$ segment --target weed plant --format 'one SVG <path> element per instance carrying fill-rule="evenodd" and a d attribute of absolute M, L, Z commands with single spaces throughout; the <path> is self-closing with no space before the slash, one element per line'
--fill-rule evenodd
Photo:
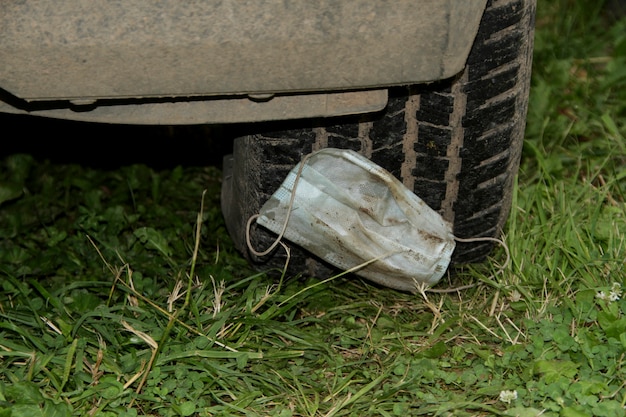
<path fill-rule="evenodd" d="M 488 278 L 504 263 L 502 250 L 483 264 L 467 267 L 441 286 L 475 281 L 480 285 L 458 293 L 410 295 L 373 286 L 351 275 L 322 281 L 252 270 L 232 248 L 219 209 L 220 172 L 213 168 L 153 169 L 140 164 L 109 171 L 69 164 L 55 164 L 23 154 L 6 155 L 0 165 L 0 416 L 209 416 L 232 415 L 321 416 L 494 415 L 517 416 L 626 416 L 626 303 L 623 299 L 626 219 L 626 21 L 607 16 L 600 3 L 567 0 L 539 1 L 533 81 L 524 154 L 512 211 L 504 236 L 511 252 L 511 264 L 494 278 Z M 16 134 L 5 132 L 3 140 L 17 140 Z"/>

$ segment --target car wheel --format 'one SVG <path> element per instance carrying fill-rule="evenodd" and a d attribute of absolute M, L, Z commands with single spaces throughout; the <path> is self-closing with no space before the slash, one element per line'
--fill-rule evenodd
<path fill-rule="evenodd" d="M 306 154 L 324 147 L 348 148 L 360 152 L 395 175 L 411 190 L 452 224 L 455 237 L 499 236 L 509 214 L 515 178 L 518 171 L 525 125 L 530 81 L 534 25 L 535 0 L 499 1 L 489 0 L 464 71 L 453 78 L 426 85 L 391 88 L 388 105 L 383 112 L 363 116 L 257 125 L 235 140 L 233 154 L 225 160 L 222 206 L 228 229 L 237 247 L 255 263 L 281 267 L 285 261 L 285 251 L 279 250 L 262 259 L 257 259 L 247 251 L 245 236 L 246 222 L 276 190 L 287 174 Z M 494 242 L 458 243 L 452 258 L 452 264 L 480 261 L 488 255 Z M 292 247 L 290 264 L 297 270 L 315 274 L 320 266 L 308 253 Z M 273 242 L 276 236 L 260 227 L 254 227 L 251 241 L 257 249 L 264 249 Z"/>

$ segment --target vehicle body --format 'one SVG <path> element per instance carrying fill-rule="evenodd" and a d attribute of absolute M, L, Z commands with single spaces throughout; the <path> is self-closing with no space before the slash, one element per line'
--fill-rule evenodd
<path fill-rule="evenodd" d="M 210 1 L 119 1 L 59 0 L 54 2 L 38 1 L 3 1 L 0 23 L 2 30 L 0 82 L 0 111 L 96 122 L 154 124 L 230 123 L 312 117 L 322 117 L 378 111 L 386 105 L 386 87 L 435 81 L 453 76 L 462 71 L 487 0 L 421 0 L 418 7 L 411 0 L 397 1 L 361 0 L 344 2 L 324 1 Z"/>

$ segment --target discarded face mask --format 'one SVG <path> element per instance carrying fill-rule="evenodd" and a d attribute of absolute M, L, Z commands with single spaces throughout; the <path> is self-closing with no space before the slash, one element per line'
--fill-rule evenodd
<path fill-rule="evenodd" d="M 405 291 L 416 292 L 419 285 L 430 286 L 438 282 L 447 269 L 456 242 L 451 230 L 451 225 L 387 171 L 354 151 L 329 148 L 307 155 L 288 175 L 280 187 L 263 206 L 257 218 L 257 223 L 299 245 L 329 263 L 343 270 L 355 269 L 354 273 L 382 285 Z"/>

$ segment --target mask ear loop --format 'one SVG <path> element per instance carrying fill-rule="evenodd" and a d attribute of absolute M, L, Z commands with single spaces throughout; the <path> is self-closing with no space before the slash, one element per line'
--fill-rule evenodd
<path fill-rule="evenodd" d="M 508 267 L 511 258 L 510 251 L 507 244 L 502 240 L 498 238 L 490 237 L 461 238 L 454 236 L 454 240 L 458 242 L 464 243 L 487 242 L 496 242 L 504 249 L 506 254 L 506 258 L 504 264 L 493 274 L 489 278 L 489 279 L 493 278 L 504 271 Z M 428 288 L 424 291 L 435 293 L 450 293 L 457 292 L 475 287 L 478 283 L 469 284 L 457 287 L 445 289 Z"/>
<path fill-rule="evenodd" d="M 281 241 L 287 228 L 294 202 L 296 193 L 296 188 L 301 177 L 305 163 L 313 153 L 311 153 L 304 156 L 302 159 L 293 184 L 286 217 L 281 230 L 277 237 L 270 246 L 270 247 L 263 251 L 258 251 L 254 249 L 252 245 L 250 232 L 252 223 L 258 218 L 260 217 L 260 214 L 253 214 L 248 220 L 246 226 L 246 241 L 248 248 L 252 254 L 258 257 L 264 257 L 273 251 Z"/>
<path fill-rule="evenodd" d="M 507 244 L 502 240 L 498 238 L 492 237 L 487 237 L 465 238 L 459 238 L 455 236 L 454 240 L 458 242 L 465 243 L 486 242 L 484 241 L 494 242 L 498 243 L 505 251 L 506 257 L 504 264 L 500 268 L 493 276 L 497 275 L 507 268 L 510 262 L 511 257 L 509 249 Z"/>

